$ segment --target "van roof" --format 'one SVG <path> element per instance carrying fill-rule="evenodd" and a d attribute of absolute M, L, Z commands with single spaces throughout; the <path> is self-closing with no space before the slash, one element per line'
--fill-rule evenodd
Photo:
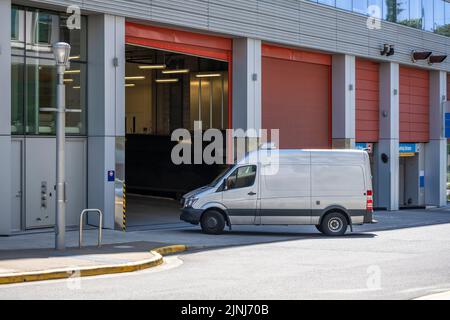
<path fill-rule="evenodd" d="M 268 150 L 259 150 L 251 152 L 243 159 L 238 163 L 253 163 L 260 162 L 256 159 L 261 159 L 265 157 L 279 156 L 279 162 L 300 162 L 312 160 L 313 163 L 321 163 L 328 162 L 332 163 L 341 162 L 356 162 L 361 163 L 365 159 L 366 151 L 361 150 L 345 149 L 334 150 L 336 149 L 285 149 L 281 150 L 273 149 Z"/>

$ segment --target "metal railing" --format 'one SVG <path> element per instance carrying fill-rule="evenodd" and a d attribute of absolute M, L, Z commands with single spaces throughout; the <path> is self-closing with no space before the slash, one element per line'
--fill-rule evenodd
<path fill-rule="evenodd" d="M 101 247 L 102 241 L 102 232 L 103 218 L 103 214 L 101 210 L 97 209 L 85 209 L 87 210 L 83 210 L 80 216 L 80 221 L 79 240 L 79 248 L 82 248 L 83 240 L 83 225 L 84 217 L 87 213 L 94 212 L 98 213 L 99 215 L 99 223 L 98 242 L 98 247 Z"/>

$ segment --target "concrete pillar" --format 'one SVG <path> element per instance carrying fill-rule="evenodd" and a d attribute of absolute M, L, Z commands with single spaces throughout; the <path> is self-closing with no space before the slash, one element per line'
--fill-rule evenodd
<path fill-rule="evenodd" d="M 378 180 L 376 193 L 378 201 L 378 207 L 386 208 L 391 211 L 399 210 L 399 112 L 399 65 L 396 63 L 382 63 L 380 66 L 380 138 L 376 156 L 378 166 L 377 170 Z"/>
<path fill-rule="evenodd" d="M 253 130 L 257 131 L 262 129 L 261 98 L 261 87 L 262 75 L 261 70 L 262 64 L 261 41 L 247 38 L 234 39 L 233 48 L 233 98 L 232 102 L 233 106 L 233 128 L 248 131 L 247 138 L 254 141 L 257 136 Z"/>
<path fill-rule="evenodd" d="M 430 142 L 425 147 L 425 201 L 427 206 L 443 206 L 447 205 L 446 185 L 447 181 L 447 142 L 445 136 L 443 123 L 445 110 L 444 109 L 447 99 L 447 76 L 446 72 L 440 71 L 430 71 Z"/>
<path fill-rule="evenodd" d="M 118 161 L 123 162 L 123 154 L 116 154 L 116 144 L 120 144 L 124 141 L 125 131 L 125 39 L 125 18 L 109 15 L 91 15 L 88 19 L 88 43 L 89 49 L 88 94 L 88 204 L 90 208 L 101 209 L 105 214 L 104 227 L 112 230 L 115 226 L 115 181 L 108 181 L 108 172 L 113 171 L 118 174 L 116 165 Z M 90 216 L 89 223 L 96 225 L 96 218 Z"/>
<path fill-rule="evenodd" d="M 12 227 L 12 213 L 11 202 L 12 198 L 11 183 L 11 47 L 10 43 L 11 31 L 11 0 L 2 0 L 0 3 L 0 68 L 1 72 L 0 83 L 0 148 L 0 201 L 1 205 L 0 214 L 0 235 L 7 235 L 11 233 Z"/>
<path fill-rule="evenodd" d="M 354 56 L 346 55 L 334 55 L 332 61 L 332 128 L 333 148 L 340 149 L 351 149 L 355 148 L 356 132 L 356 95 L 355 90 L 356 78 L 356 60 Z"/>

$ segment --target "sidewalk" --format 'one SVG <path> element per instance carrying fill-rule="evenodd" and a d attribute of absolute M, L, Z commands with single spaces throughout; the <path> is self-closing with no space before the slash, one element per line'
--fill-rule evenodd
<path fill-rule="evenodd" d="M 140 241 L 125 243 L 104 245 L 100 248 L 96 247 L 86 247 L 81 249 L 72 247 L 62 252 L 51 249 L 0 250 L 0 284 L 6 284 L 67 278 L 111 274 L 137 271 L 157 266 L 163 263 L 163 255 L 183 251 L 187 248 L 183 246 L 167 246 L 161 243 Z"/>
<path fill-rule="evenodd" d="M 447 292 L 431 295 L 423 297 L 414 300 L 425 301 L 450 301 L 450 291 L 448 292 Z"/>

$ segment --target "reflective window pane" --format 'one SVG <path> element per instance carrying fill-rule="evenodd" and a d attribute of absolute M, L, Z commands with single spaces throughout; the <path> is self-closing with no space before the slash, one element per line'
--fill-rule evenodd
<path fill-rule="evenodd" d="M 12 56 L 11 75 L 11 134 L 24 134 L 24 58 L 20 57 Z"/>
<path fill-rule="evenodd" d="M 66 102 L 67 108 L 81 111 L 74 113 L 67 113 L 66 119 L 67 135 L 86 135 L 86 112 L 87 36 L 87 18 L 82 16 L 78 23 L 74 25 L 72 20 L 65 14 L 49 11 L 12 6 L 11 14 L 12 82 L 11 127 L 12 134 L 55 135 L 56 124 L 54 112 L 42 111 L 43 108 L 56 108 L 56 71 L 52 47 L 53 43 L 60 41 L 68 42 L 71 46 L 70 68 L 65 75 L 66 95 Z"/>
<path fill-rule="evenodd" d="M 445 25 L 445 7 L 446 3 L 441 0 L 439 1 L 434 0 L 436 1 L 433 1 L 434 9 L 434 15 L 433 19 L 434 23 L 434 28 L 435 30 Z M 433 2 L 431 1 L 424 1 L 427 2 Z M 449 3 L 446 4 L 449 5 Z"/>
<path fill-rule="evenodd" d="M 444 21 L 444 25 L 436 29 L 436 32 L 445 36 L 450 36 L 450 4 L 449 2 L 445 2 L 447 3 L 444 3 L 444 16 L 445 20 Z"/>
<path fill-rule="evenodd" d="M 353 11 L 361 14 L 365 14 L 365 16 L 368 12 L 368 1 L 366 0 L 353 0 Z"/>
<path fill-rule="evenodd" d="M 419 29 L 423 29 L 423 25 L 422 6 L 422 0 L 409 0 L 409 19 L 408 26 L 410 26 Z"/>
<path fill-rule="evenodd" d="M 85 119 L 86 115 L 86 65 L 72 62 L 70 70 L 67 70 L 64 78 L 66 87 L 66 103 L 67 109 L 76 110 L 81 111 L 76 113 L 70 112 L 66 114 L 66 133 L 73 135 L 82 135 L 86 134 L 86 123 Z"/>
<path fill-rule="evenodd" d="M 388 21 L 395 22 L 397 21 L 397 9 L 396 0 L 385 0 L 385 2 L 383 4 L 383 18 Z"/>
<path fill-rule="evenodd" d="M 434 10 L 433 1 L 423 1 L 423 29 L 429 31 L 433 31 L 434 29 Z M 437 1 L 442 3 L 442 1 Z"/>
<path fill-rule="evenodd" d="M 27 92 L 26 97 L 26 109 L 27 125 L 26 132 L 29 134 L 39 134 L 48 135 L 55 134 L 56 123 L 55 122 L 55 112 L 41 112 L 40 109 L 45 108 L 56 108 L 56 68 L 53 60 L 26 58 L 26 88 Z"/>
<path fill-rule="evenodd" d="M 60 41 L 66 42 L 71 45 L 71 51 L 70 60 L 73 61 L 79 60 L 83 61 L 87 61 L 87 24 L 86 17 L 82 16 L 81 19 L 80 28 L 76 28 L 72 26 L 68 26 L 68 16 L 61 16 L 60 21 Z"/>
<path fill-rule="evenodd" d="M 52 44 L 59 41 L 59 18 L 57 15 L 43 11 L 37 10 L 26 12 L 26 54 L 29 56 L 33 56 L 50 59 L 53 59 L 52 48 Z"/>
<path fill-rule="evenodd" d="M 25 25 L 24 24 L 24 20 L 25 14 L 23 10 L 16 7 L 12 7 L 11 14 L 11 51 L 13 55 L 23 55 L 24 53 L 25 43 L 24 39 L 25 35 L 24 30 Z"/>
<path fill-rule="evenodd" d="M 352 5 L 351 1 L 345 0 L 336 0 L 336 7 L 342 9 L 350 11 L 352 10 Z"/>

